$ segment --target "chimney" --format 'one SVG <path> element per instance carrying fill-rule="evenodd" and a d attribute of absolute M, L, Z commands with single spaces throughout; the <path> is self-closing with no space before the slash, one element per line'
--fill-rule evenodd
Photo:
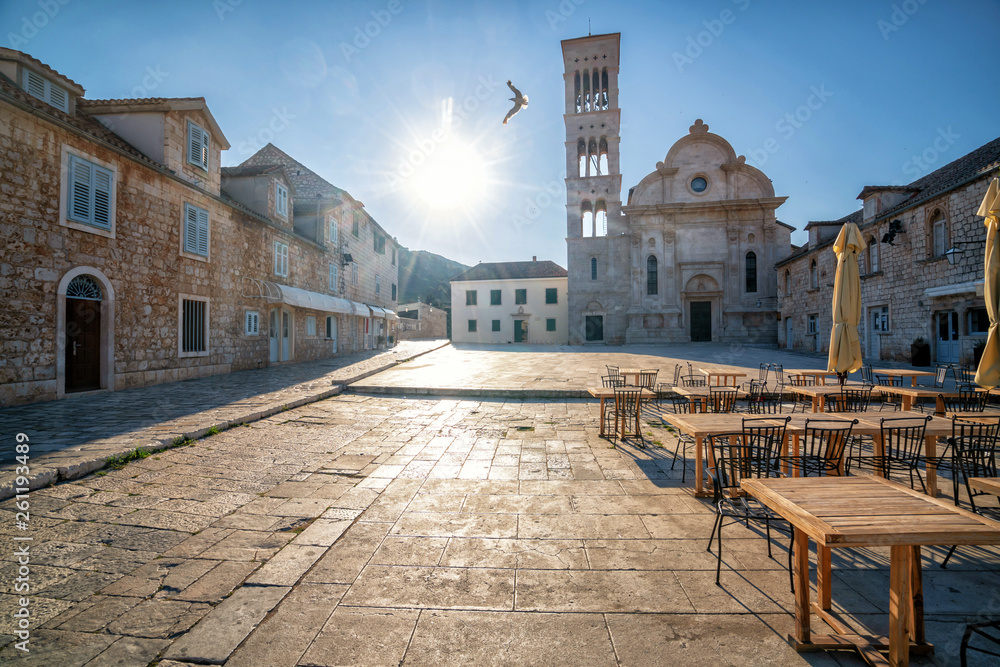
<path fill-rule="evenodd" d="M 536 262 L 537 260 L 537 256 L 533 256 L 532 259 L 533 262 Z"/>

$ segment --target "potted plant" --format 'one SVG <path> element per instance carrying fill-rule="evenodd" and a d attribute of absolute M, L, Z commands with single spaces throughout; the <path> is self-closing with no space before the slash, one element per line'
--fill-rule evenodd
<path fill-rule="evenodd" d="M 985 348 L 985 339 L 981 338 L 974 341 L 973 348 L 973 367 L 978 368 L 979 364 Z"/>
<path fill-rule="evenodd" d="M 930 357 L 930 345 L 921 337 L 917 337 L 910 346 L 911 362 L 911 366 L 930 366 L 931 362 Z"/>

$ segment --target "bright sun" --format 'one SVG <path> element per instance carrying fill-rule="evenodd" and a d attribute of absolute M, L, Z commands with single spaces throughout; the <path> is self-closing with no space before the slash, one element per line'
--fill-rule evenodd
<path fill-rule="evenodd" d="M 487 176 L 483 160 L 472 145 L 463 144 L 453 139 L 436 146 L 434 150 L 423 163 L 416 167 L 411 182 L 416 194 L 430 207 L 436 209 L 447 209 L 472 205 L 485 195 Z"/>

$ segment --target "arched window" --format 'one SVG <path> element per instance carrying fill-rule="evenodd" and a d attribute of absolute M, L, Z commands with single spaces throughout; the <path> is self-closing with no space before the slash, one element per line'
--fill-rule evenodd
<path fill-rule="evenodd" d="M 785 274 L 785 296 L 789 298 L 792 294 L 790 270 L 786 269 Z"/>
<path fill-rule="evenodd" d="M 596 257 L 592 257 L 590 262 L 591 266 L 591 280 L 597 280 L 598 262 Z"/>
<path fill-rule="evenodd" d="M 647 295 L 658 295 L 657 263 L 656 256 L 650 255 L 647 259 Z"/>
<path fill-rule="evenodd" d="M 818 274 L 816 261 L 812 259 L 810 266 L 810 287 L 813 289 L 818 289 L 819 285 L 818 280 Z"/>
<path fill-rule="evenodd" d="M 574 79 L 575 101 L 575 111 L 578 113 L 582 111 L 582 101 L 581 78 L 580 72 L 576 71 Z"/>
<path fill-rule="evenodd" d="M 598 166 L 598 175 L 609 173 L 608 160 L 608 144 L 606 138 L 601 138 L 598 150 L 599 157 Z"/>
<path fill-rule="evenodd" d="M 597 110 L 601 108 L 601 86 L 600 73 L 598 69 L 592 70 L 592 82 L 593 100 L 592 109 Z"/>
<path fill-rule="evenodd" d="M 944 215 L 940 210 L 936 210 L 933 214 L 929 223 L 931 239 L 931 256 L 936 257 L 943 256 L 947 250 L 948 236 L 947 222 Z"/>
<path fill-rule="evenodd" d="M 583 89 L 582 93 L 583 97 L 583 111 L 591 111 L 591 89 L 589 72 L 585 71 L 583 74 Z"/>
<path fill-rule="evenodd" d="M 595 211 L 595 220 L 594 218 L 595 227 L 594 236 L 607 236 L 608 232 L 607 225 L 608 219 L 605 200 L 598 200 Z"/>
<path fill-rule="evenodd" d="M 581 206 L 582 216 L 582 237 L 590 237 L 594 236 L 594 215 L 590 202 L 583 202 Z"/>
<path fill-rule="evenodd" d="M 868 239 L 868 248 L 867 252 L 868 258 L 868 269 L 870 273 L 877 273 L 879 270 L 879 253 L 878 240 L 876 236 L 873 236 Z"/>
<path fill-rule="evenodd" d="M 580 139 L 578 142 L 578 160 L 579 176 L 583 177 L 587 176 L 587 155 L 586 144 L 584 140 Z"/>
<path fill-rule="evenodd" d="M 607 67 L 602 70 L 602 95 L 600 100 L 602 109 L 609 109 L 609 84 Z"/>
<path fill-rule="evenodd" d="M 103 300 L 103 296 L 101 288 L 98 282 L 92 277 L 85 274 L 77 275 L 67 286 L 66 293 L 67 298 L 79 299 L 97 301 Z"/>
<path fill-rule="evenodd" d="M 745 261 L 745 288 L 747 293 L 757 292 L 757 265 L 756 256 L 754 252 L 751 251 L 746 254 Z"/>
<path fill-rule="evenodd" d="M 589 163 L 588 167 L 589 175 L 593 176 L 601 174 L 599 167 L 600 166 L 599 162 L 598 145 L 595 139 L 589 139 L 588 148 Z"/>

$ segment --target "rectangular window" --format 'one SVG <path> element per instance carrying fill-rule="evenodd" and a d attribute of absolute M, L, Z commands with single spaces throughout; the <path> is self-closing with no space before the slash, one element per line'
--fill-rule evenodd
<path fill-rule="evenodd" d="M 946 236 L 946 225 L 944 220 L 939 220 L 933 224 L 933 256 L 938 257 L 944 255 L 947 249 L 946 246 L 947 241 Z"/>
<path fill-rule="evenodd" d="M 546 288 L 545 293 L 545 304 L 557 304 L 557 288 Z"/>
<path fill-rule="evenodd" d="M 181 354 L 194 354 L 208 352 L 208 305 L 207 301 L 188 299 L 182 299 L 180 330 L 181 334 Z"/>
<path fill-rule="evenodd" d="M 309 336 L 316 336 L 316 317 L 311 315 L 306 317 L 306 334 Z"/>
<path fill-rule="evenodd" d="M 329 280 L 328 287 L 330 291 L 337 292 L 338 290 L 338 269 L 337 265 L 331 263 L 329 266 Z"/>
<path fill-rule="evenodd" d="M 397 285 L 394 283 L 392 283 L 391 288 L 391 300 L 396 302 L 397 298 Z"/>
<path fill-rule="evenodd" d="M 477 305 L 477 290 L 466 290 L 466 305 Z"/>
<path fill-rule="evenodd" d="M 394 267 L 396 264 L 396 248 L 392 246 L 391 253 L 391 262 Z"/>
<path fill-rule="evenodd" d="M 546 318 L 546 331 L 552 332 L 556 331 L 556 318 Z"/>
<path fill-rule="evenodd" d="M 209 135 L 203 128 L 189 121 L 187 125 L 188 129 L 188 162 L 207 171 L 209 166 Z"/>
<path fill-rule="evenodd" d="M 374 248 L 375 252 L 379 254 L 385 254 L 385 245 L 386 237 L 377 232 L 373 236 L 373 240 Z"/>
<path fill-rule="evenodd" d="M 331 215 L 328 219 L 329 231 L 329 245 L 337 245 L 339 240 L 339 235 L 338 222 L 335 216 Z"/>
<path fill-rule="evenodd" d="M 286 188 L 280 184 L 276 183 L 276 210 L 278 215 L 285 217 L 287 217 L 288 211 L 288 192 Z"/>
<path fill-rule="evenodd" d="M 807 334 L 817 334 L 817 326 L 818 314 L 809 314 L 807 322 Z"/>
<path fill-rule="evenodd" d="M 497 332 L 501 331 L 501 321 L 499 320 L 492 320 L 492 330 L 493 332 Z"/>
<path fill-rule="evenodd" d="M 68 112 L 68 94 L 64 89 L 38 74 L 28 69 L 24 69 L 23 84 L 26 91 L 33 96 L 46 102 L 64 112 Z"/>
<path fill-rule="evenodd" d="M 491 290 L 491 305 L 496 306 L 501 305 L 502 291 L 500 290 Z"/>
<path fill-rule="evenodd" d="M 526 304 L 526 289 L 515 289 L 515 305 L 521 305 Z"/>
<path fill-rule="evenodd" d="M 112 171 L 71 154 L 69 158 L 69 178 L 67 219 L 73 221 L 111 231 L 114 198 L 113 177 Z"/>
<path fill-rule="evenodd" d="M 259 312 L 255 310 L 245 311 L 245 335 L 258 335 L 259 331 Z"/>
<path fill-rule="evenodd" d="M 359 270 L 357 262 L 352 262 L 351 266 L 352 268 L 352 285 L 359 286 Z"/>
<path fill-rule="evenodd" d="M 274 246 L 274 274 L 277 276 L 288 277 L 288 260 L 289 258 L 288 245 L 279 241 L 275 241 Z"/>
<path fill-rule="evenodd" d="M 468 331 L 471 332 L 477 332 L 477 320 L 468 320 Z"/>
<path fill-rule="evenodd" d="M 352 233 L 355 237 L 359 237 L 360 233 L 360 216 L 358 212 L 354 210 L 353 214 Z"/>
<path fill-rule="evenodd" d="M 375 294 L 378 295 L 381 293 L 381 284 L 380 277 L 377 273 L 375 276 Z"/>
<path fill-rule="evenodd" d="M 207 210 L 185 203 L 184 208 L 185 212 L 184 219 L 183 250 L 187 253 L 208 257 L 209 247 L 209 214 Z"/>
<path fill-rule="evenodd" d="M 968 334 L 987 333 L 989 328 L 989 320 L 986 308 L 973 308 L 968 311 Z"/>

